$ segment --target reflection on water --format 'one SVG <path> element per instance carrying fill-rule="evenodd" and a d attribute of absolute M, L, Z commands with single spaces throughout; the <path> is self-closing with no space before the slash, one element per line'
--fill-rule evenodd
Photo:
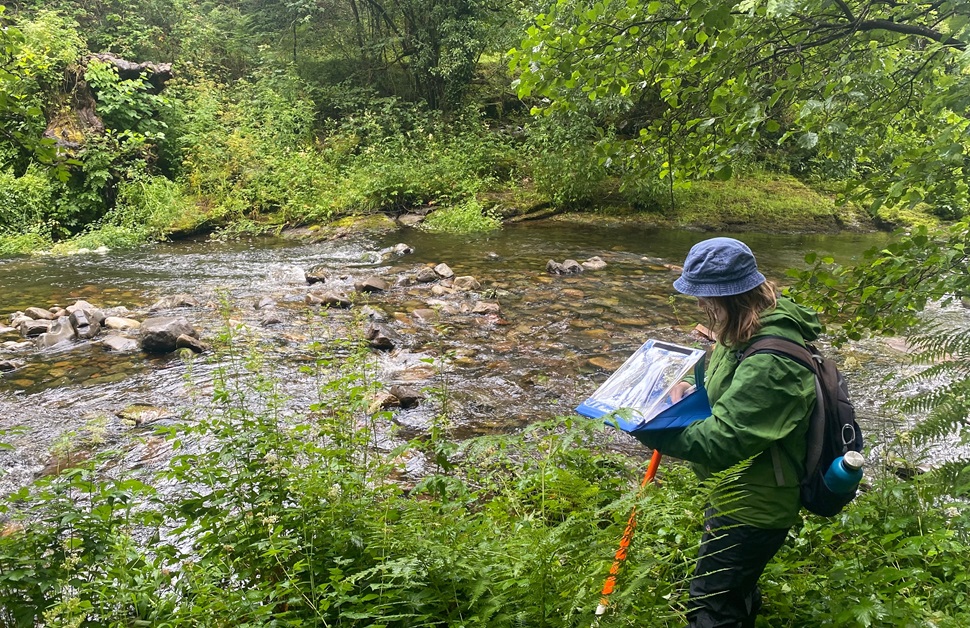
<path fill-rule="evenodd" d="M 482 286 L 477 292 L 434 295 L 428 284 L 399 287 L 366 299 L 402 338 L 398 352 L 374 356 L 387 383 L 438 384 L 441 374 L 420 361 L 425 357 L 445 357 L 458 435 L 491 431 L 569 412 L 649 337 L 685 344 L 696 341 L 688 333 L 701 317 L 692 300 L 675 295 L 670 285 L 690 245 L 714 234 L 551 222 L 514 225 L 495 233 L 478 236 L 435 235 L 409 229 L 384 237 L 306 244 L 271 238 L 232 243 L 186 242 L 145 247 L 133 251 L 72 256 L 0 260 L 0 312 L 1 316 L 32 306 L 68 305 L 81 298 L 103 308 L 125 306 L 141 319 L 156 299 L 180 293 L 192 294 L 203 306 L 181 311 L 210 339 L 224 323 L 220 309 L 263 341 L 267 364 L 285 383 L 294 407 L 304 407 L 314 395 L 313 386 L 297 369 L 308 360 L 307 342 L 320 331 L 303 300 L 308 290 L 303 271 L 322 266 L 328 270 L 327 287 L 352 291 L 354 281 L 377 274 L 392 282 L 424 265 L 445 262 L 458 274 L 475 276 Z M 16 449 L 0 460 L 21 481 L 42 464 L 52 443 L 62 434 L 99 422 L 106 441 L 124 442 L 132 432 L 117 414 L 132 403 L 164 407 L 176 415 L 193 407 L 193 391 L 204 385 L 215 364 L 199 360 L 191 368 L 177 357 L 107 354 L 97 343 L 87 342 L 47 351 L 0 352 L 0 359 L 15 359 L 20 367 L 0 377 L 0 429 L 23 424 L 28 434 L 13 439 Z M 886 239 L 884 235 L 745 235 L 766 275 L 784 284 L 785 269 L 801 265 L 806 253 L 819 252 L 847 261 Z M 606 261 L 606 269 L 563 278 L 545 273 L 546 261 L 585 260 L 595 255 Z M 255 304 L 267 297 L 276 302 L 283 323 L 262 328 Z M 420 429 L 428 419 L 420 408 L 399 412 L 398 423 L 408 429 Z M 413 256 L 387 257 L 380 252 L 402 240 L 415 248 Z M 499 303 L 501 314 L 474 314 L 468 311 L 479 299 Z M 439 318 L 429 323 L 415 312 L 437 309 Z M 331 317 L 346 320 L 355 314 L 340 312 Z"/>

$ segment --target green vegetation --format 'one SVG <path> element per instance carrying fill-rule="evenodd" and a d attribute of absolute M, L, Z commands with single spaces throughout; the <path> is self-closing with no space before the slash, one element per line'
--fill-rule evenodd
<path fill-rule="evenodd" d="M 202 232 L 273 232 L 289 226 L 325 224 L 345 216 L 379 212 L 393 215 L 418 206 L 469 208 L 477 204 L 499 219 L 541 207 L 574 210 L 626 207 L 662 224 L 736 228 L 739 223 L 770 225 L 794 214 L 798 229 L 829 229 L 856 222 L 864 207 L 885 224 L 921 223 L 923 211 L 945 220 L 958 219 L 966 207 L 966 102 L 965 8 L 962 3 L 874 5 L 858 0 L 833 7 L 813 0 L 797 11 L 792 3 L 746 3 L 741 13 L 718 1 L 520 4 L 493 2 L 343 1 L 285 3 L 103 0 L 30 1 L 8 6 L 3 13 L 0 121 L 0 254 L 106 245 L 114 247 Z M 441 218 L 448 228 L 485 228 L 479 220 Z M 119 56 L 148 66 L 134 74 L 112 59 Z M 854 204 L 832 206 L 836 193 Z"/>
<path fill-rule="evenodd" d="M 207 412 L 181 425 L 161 430 L 176 452 L 170 464 L 156 475 L 105 476 L 118 454 L 108 451 L 19 491 L 2 506 L 7 528 L 0 540 L 0 621 L 11 626 L 249 625 L 254 626 L 588 626 L 630 509 L 637 504 L 641 523 L 602 626 L 683 626 L 686 587 L 699 539 L 702 505 L 720 477 L 699 488 L 689 469 L 665 465 L 661 485 L 637 490 L 641 461 L 605 449 L 598 433 L 609 428 L 588 420 L 559 419 L 538 423 L 515 435 L 480 437 L 457 446 L 448 440 L 447 390 L 434 391 L 439 411 L 427 436 L 383 453 L 375 446 L 391 424 L 388 412 L 368 410 L 377 387 L 373 359 L 360 339 L 321 338 L 307 347 L 315 358 L 304 370 L 317 384 L 318 400 L 294 413 L 258 347 L 246 345 L 229 326 L 218 341 L 225 352 Z M 807 520 L 764 577 L 767 625 L 901 626 L 912 625 L 961 626 L 970 619 L 963 602 L 970 590 L 962 561 L 970 547 L 970 508 L 948 496 L 933 474 L 905 482 L 873 465 L 872 487 L 836 521 Z M 412 478 L 403 471 L 407 460 L 425 460 L 425 473 Z"/>

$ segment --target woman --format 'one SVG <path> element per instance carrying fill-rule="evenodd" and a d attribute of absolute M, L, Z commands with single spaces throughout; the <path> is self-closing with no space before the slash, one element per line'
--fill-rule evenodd
<path fill-rule="evenodd" d="M 757 582 L 768 562 L 782 545 L 791 527 L 799 521 L 799 484 L 805 472 L 806 434 L 816 398 L 814 376 L 808 369 L 786 357 L 758 352 L 739 363 L 739 356 L 755 337 L 770 335 L 803 342 L 814 340 L 822 330 L 815 313 L 784 298 L 777 298 L 773 287 L 758 270 L 754 255 L 744 243 L 731 238 L 713 238 L 696 244 L 688 254 L 681 277 L 673 284 L 679 292 L 696 297 L 707 313 L 717 340 L 704 381 L 713 415 L 683 429 L 645 434 L 640 440 L 665 454 L 690 461 L 700 479 L 750 459 L 739 475 L 717 490 L 705 515 L 705 529 L 694 576 L 690 585 L 689 626 L 693 628 L 753 627 L 762 602 Z M 691 384 L 683 381 L 675 387 L 672 397 L 679 398 Z"/>

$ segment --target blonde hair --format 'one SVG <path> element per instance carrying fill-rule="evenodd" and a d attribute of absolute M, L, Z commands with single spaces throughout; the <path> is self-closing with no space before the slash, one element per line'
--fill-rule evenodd
<path fill-rule="evenodd" d="M 730 348 L 745 344 L 757 333 L 761 325 L 760 318 L 762 313 L 775 309 L 777 300 L 774 284 L 768 280 L 756 287 L 736 295 L 717 297 L 706 297 L 701 303 L 709 317 L 711 329 L 720 343 Z"/>

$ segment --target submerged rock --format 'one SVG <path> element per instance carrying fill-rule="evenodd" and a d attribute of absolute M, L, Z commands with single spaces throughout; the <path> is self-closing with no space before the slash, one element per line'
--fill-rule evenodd
<path fill-rule="evenodd" d="M 595 256 L 582 263 L 582 267 L 586 269 L 586 270 L 595 271 L 601 270 L 607 267 L 607 263 L 597 256 Z"/>
<path fill-rule="evenodd" d="M 104 349 L 111 352 L 124 353 L 132 352 L 139 349 L 139 344 L 137 340 L 116 334 L 107 335 L 101 340 L 101 344 Z"/>
<path fill-rule="evenodd" d="M 153 311 L 193 307 L 197 307 L 200 305 L 197 299 L 190 295 L 186 294 L 179 294 L 160 299 L 150 306 L 149 311 Z"/>

